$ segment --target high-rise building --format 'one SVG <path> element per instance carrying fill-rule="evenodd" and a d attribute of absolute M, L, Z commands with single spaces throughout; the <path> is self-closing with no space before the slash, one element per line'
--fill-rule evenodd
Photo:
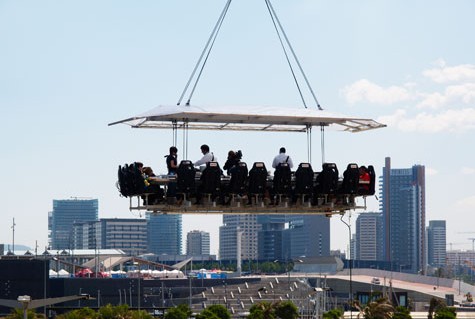
<path fill-rule="evenodd" d="M 73 227 L 74 249 L 119 249 L 131 256 L 135 256 L 147 253 L 148 244 L 147 237 L 147 221 L 144 219 L 130 218 L 108 218 L 97 221 L 75 223 Z"/>
<path fill-rule="evenodd" d="M 98 199 L 70 199 L 68 200 L 53 200 L 53 211 L 49 213 L 48 221 L 49 231 L 49 238 L 51 249 L 71 249 L 73 244 L 73 223 L 81 221 L 97 221 L 98 217 Z"/>
<path fill-rule="evenodd" d="M 238 226 L 241 233 L 242 231 L 241 242 L 241 256 L 243 260 L 248 260 L 246 259 L 255 260 L 258 256 L 258 250 L 257 235 L 260 228 L 259 224 L 257 222 L 257 216 L 250 214 L 242 214 L 240 215 L 228 214 L 223 216 L 223 226 L 220 226 L 219 253 L 220 259 L 225 260 L 237 260 L 237 236 Z"/>
<path fill-rule="evenodd" d="M 425 273 L 426 262 L 425 257 L 425 167 L 420 165 L 415 165 L 411 168 L 397 169 L 391 169 L 391 160 L 388 156 L 385 160 L 385 165 L 381 179 L 380 177 L 381 187 L 380 206 L 381 206 L 384 220 L 383 227 L 385 236 L 384 239 L 384 259 L 394 265 L 398 265 L 407 272 L 418 273 Z"/>
<path fill-rule="evenodd" d="M 304 256 L 307 257 L 315 257 L 330 256 L 330 219 L 321 215 L 287 215 L 289 218 L 288 228 L 284 230 L 283 235 L 283 259 L 293 259 Z"/>
<path fill-rule="evenodd" d="M 260 226 L 260 230 L 258 232 L 258 259 L 272 261 L 285 259 L 283 248 L 283 232 L 288 222 L 287 216 L 283 214 L 277 214 L 273 215 L 257 215 L 257 222 Z"/>
<path fill-rule="evenodd" d="M 148 244 L 147 237 L 147 222 L 145 219 L 129 218 L 110 218 L 108 219 L 100 219 L 101 224 L 102 244 L 105 249 L 120 249 L 130 256 L 137 256 L 146 253 Z"/>
<path fill-rule="evenodd" d="M 368 212 L 366 213 L 361 213 L 358 217 L 356 221 L 355 244 L 355 259 L 360 260 L 371 260 L 375 261 L 379 260 L 383 260 L 383 244 L 381 239 L 383 238 L 383 218 L 381 213 Z"/>
<path fill-rule="evenodd" d="M 90 221 L 88 222 L 77 222 L 73 224 L 73 249 L 102 249 L 102 242 L 101 225 L 100 221 Z"/>
<path fill-rule="evenodd" d="M 428 264 L 434 267 L 445 267 L 446 263 L 446 220 L 430 220 L 427 229 L 427 252 Z"/>
<path fill-rule="evenodd" d="M 258 255 L 260 260 L 288 260 L 304 256 L 309 257 L 313 257 L 330 256 L 330 223 L 328 218 L 320 215 L 303 215 L 284 214 L 280 215 L 259 215 L 257 219 L 260 226 L 258 234 Z"/>
<path fill-rule="evenodd" d="M 186 253 L 188 256 L 209 255 L 210 253 L 210 236 L 209 232 L 207 232 L 196 230 L 194 230 L 187 233 L 187 246 Z"/>
<path fill-rule="evenodd" d="M 171 255 L 180 255 L 182 250 L 182 214 L 161 214 L 147 213 L 146 217 L 147 221 L 148 235 L 148 252 L 158 255 L 166 254 Z"/>

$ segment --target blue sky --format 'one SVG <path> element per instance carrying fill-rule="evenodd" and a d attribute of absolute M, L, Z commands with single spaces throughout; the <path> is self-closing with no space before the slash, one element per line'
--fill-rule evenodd
<path fill-rule="evenodd" d="M 115 187 L 117 165 L 139 160 L 153 167 L 156 172 L 165 172 L 164 156 L 172 141 L 172 132 L 155 130 L 135 130 L 125 126 L 107 127 L 108 123 L 141 113 L 161 104 L 175 105 L 225 1 L 27 1 L 0 0 L 0 109 L 2 122 L 0 135 L 2 176 L 0 186 L 1 213 L 0 242 L 11 243 L 11 220 L 15 218 L 15 242 L 33 247 L 36 240 L 42 250 L 47 243 L 47 212 L 52 210 L 52 200 L 74 197 L 99 198 L 100 217 L 131 217 L 140 215 L 128 211 L 128 200 L 120 197 Z M 385 129 L 355 134 L 332 132 L 326 134 L 325 160 L 337 163 L 341 170 L 350 162 L 374 165 L 379 176 L 386 156 L 391 156 L 393 168 L 405 168 L 417 164 L 426 165 L 427 220 L 447 219 L 447 239 L 456 249 L 470 249 L 475 209 L 475 153 L 473 140 L 475 125 L 475 45 L 473 39 L 475 3 L 471 1 L 360 1 L 274 0 L 273 4 L 322 106 L 329 111 L 376 119 L 388 125 Z M 233 2 L 192 101 L 196 105 L 268 105 L 302 107 L 263 1 L 243 0 Z M 285 146 L 296 163 L 307 160 L 305 134 L 276 134 L 191 132 L 188 155 L 192 161 L 200 158 L 199 145 L 207 143 L 222 162 L 230 149 L 242 149 L 246 163 L 262 160 L 269 166 L 280 146 Z M 219 216 L 184 217 L 184 230 L 199 229 L 212 232 L 212 253 L 217 253 Z M 335 216 L 332 220 L 332 248 L 347 249 L 347 229 Z M 319 134 L 314 133 L 313 167 L 321 166 Z M 378 210 L 377 200 L 372 198 L 368 200 L 368 210 Z M 183 146 L 178 140 L 179 156 Z"/>

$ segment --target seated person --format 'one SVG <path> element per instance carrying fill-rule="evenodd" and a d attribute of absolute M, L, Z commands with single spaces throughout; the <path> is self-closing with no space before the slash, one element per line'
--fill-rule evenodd
<path fill-rule="evenodd" d="M 218 162 L 209 162 L 203 172 L 200 178 L 201 183 L 198 187 L 196 196 L 196 200 L 195 204 L 201 204 L 202 197 L 205 193 L 210 195 L 212 201 L 215 201 L 216 197 L 220 197 L 222 201 L 221 190 L 221 183 L 220 178 L 221 180 L 222 171 L 219 166 Z"/>
<path fill-rule="evenodd" d="M 232 171 L 239 163 L 241 158 L 237 155 L 241 152 L 239 150 L 238 153 L 237 153 L 231 150 L 228 153 L 228 157 L 226 162 L 224 166 L 223 167 L 224 170 L 226 170 L 228 176 L 231 176 L 232 172 Z"/>
<path fill-rule="evenodd" d="M 218 160 L 216 156 L 211 152 L 210 151 L 209 146 L 205 144 L 202 144 L 200 148 L 203 155 L 203 157 L 199 160 L 195 161 L 194 164 L 195 167 L 199 167 L 213 161 L 213 162 L 217 162 Z"/>
<path fill-rule="evenodd" d="M 368 170 L 365 166 L 361 166 L 359 169 L 359 179 L 358 192 L 361 193 L 365 193 L 369 192 L 370 182 L 370 173 L 369 175 Z"/>
<path fill-rule="evenodd" d="M 285 147 L 281 147 L 279 151 L 279 154 L 275 156 L 273 160 L 272 166 L 275 170 L 280 163 L 288 163 L 288 164 L 291 170 L 293 167 L 293 163 L 291 157 L 286 154 L 286 150 Z"/>
<path fill-rule="evenodd" d="M 144 201 L 144 205 L 154 205 L 159 203 L 163 200 L 164 192 L 164 191 L 159 185 L 150 183 L 149 179 L 147 178 L 151 177 L 155 177 L 156 176 L 153 171 L 151 167 L 143 167 L 142 170 L 142 175 L 144 178 L 145 187 L 144 189 L 144 193 L 149 193 L 149 195 L 148 196 L 144 195 L 141 196 Z"/>
<path fill-rule="evenodd" d="M 177 161 L 177 154 L 178 150 L 175 146 L 171 146 L 169 149 L 169 154 L 165 156 L 168 173 L 169 177 L 171 175 L 175 176 L 177 171 L 178 166 Z M 176 190 L 177 186 L 175 181 L 173 180 L 174 181 L 169 181 L 167 189 L 167 197 L 169 197 L 171 202 L 175 201 L 176 194 Z"/>

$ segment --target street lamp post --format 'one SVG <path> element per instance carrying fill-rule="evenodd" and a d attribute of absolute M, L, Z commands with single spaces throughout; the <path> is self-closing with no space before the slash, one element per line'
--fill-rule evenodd
<path fill-rule="evenodd" d="M 350 318 L 352 318 L 352 307 L 353 299 L 352 280 L 352 267 L 351 248 L 351 223 L 350 225 L 351 218 L 351 214 L 350 212 L 348 216 L 349 218 L 349 223 L 348 223 L 342 219 L 344 215 L 341 215 L 341 221 L 348 227 L 349 233 L 349 247 L 348 251 L 349 273 L 349 289 L 350 313 Z"/>

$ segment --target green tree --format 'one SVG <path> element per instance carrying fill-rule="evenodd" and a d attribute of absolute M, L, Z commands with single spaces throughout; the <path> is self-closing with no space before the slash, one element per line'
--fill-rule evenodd
<path fill-rule="evenodd" d="M 445 303 L 439 299 L 432 297 L 429 304 L 428 315 L 428 319 L 433 319 L 433 315 L 438 309 L 443 308 L 445 307 Z"/>
<path fill-rule="evenodd" d="M 297 306 L 292 302 L 290 301 L 283 301 L 275 304 L 274 305 L 274 312 L 277 317 L 283 319 L 295 319 L 299 317 L 299 314 Z"/>
<path fill-rule="evenodd" d="M 219 319 L 219 317 L 213 312 L 208 309 L 204 309 L 202 312 L 196 315 L 196 319 Z"/>
<path fill-rule="evenodd" d="M 217 304 L 216 305 L 212 305 L 206 308 L 208 310 L 213 313 L 216 314 L 217 317 L 221 319 L 230 319 L 231 317 L 231 315 L 225 306 Z"/>
<path fill-rule="evenodd" d="M 164 319 L 185 319 L 189 318 L 188 314 L 182 310 L 176 307 L 171 308 L 167 309 Z"/>
<path fill-rule="evenodd" d="M 126 318 L 129 313 L 129 309 L 128 305 L 126 305 L 112 306 L 111 304 L 107 304 L 107 305 L 101 307 L 98 311 L 99 317 L 102 319 L 111 319 L 122 318 Z"/>
<path fill-rule="evenodd" d="M 400 306 L 399 306 L 395 308 L 393 316 L 393 319 L 412 319 L 412 315 L 411 317 L 410 312 L 406 307 Z"/>
<path fill-rule="evenodd" d="M 189 304 L 179 304 L 176 308 L 183 312 L 188 316 L 186 317 L 191 317 L 192 313 L 192 311 L 188 305 Z"/>
<path fill-rule="evenodd" d="M 23 319 L 23 309 L 15 308 L 16 309 L 12 309 L 12 312 L 5 318 L 8 319 Z M 30 319 L 44 318 L 43 314 L 37 314 L 34 310 L 30 309 L 28 310 L 27 311 L 27 318 Z"/>
<path fill-rule="evenodd" d="M 435 313 L 434 319 L 455 319 L 456 317 L 456 312 L 454 307 L 440 307 Z"/>
<path fill-rule="evenodd" d="M 247 318 L 250 319 L 275 319 L 275 314 L 273 304 L 264 301 L 253 305 L 250 309 L 250 313 Z"/>
<path fill-rule="evenodd" d="M 97 312 L 90 308 L 86 307 L 82 308 L 80 308 L 57 316 L 56 318 L 61 319 L 94 319 L 98 318 Z"/>
<path fill-rule="evenodd" d="M 344 317 L 344 313 L 342 309 L 337 308 L 335 309 L 329 310 L 329 311 L 324 313 L 323 315 L 323 319 L 340 319 Z"/>

